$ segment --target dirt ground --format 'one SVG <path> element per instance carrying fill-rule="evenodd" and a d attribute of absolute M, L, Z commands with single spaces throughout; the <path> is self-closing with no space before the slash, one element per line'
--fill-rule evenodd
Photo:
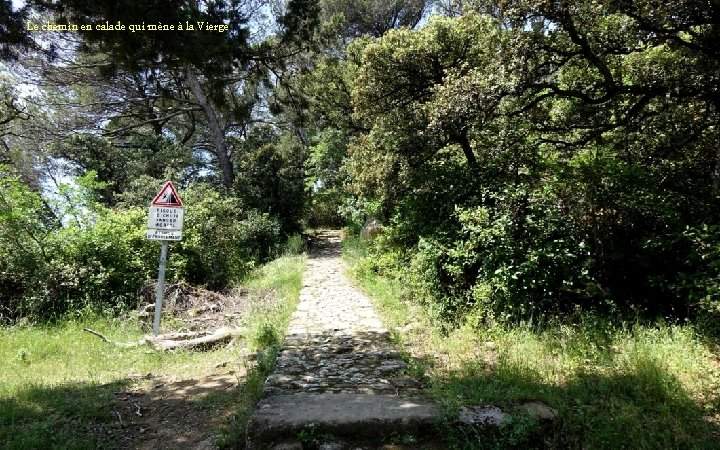
<path fill-rule="evenodd" d="M 140 379 L 136 385 L 126 390 L 115 393 L 116 403 L 111 415 L 116 416 L 115 426 L 107 430 L 103 445 L 114 449 L 215 449 L 216 430 L 232 417 L 235 407 L 233 399 L 237 394 L 238 379 L 244 374 L 218 366 L 214 372 L 196 378 L 178 381 L 168 378 L 151 376 Z"/>
<path fill-rule="evenodd" d="M 103 448 L 120 449 L 194 449 L 203 450 L 216 448 L 217 430 L 230 420 L 237 409 L 236 400 L 239 395 L 238 386 L 245 376 L 245 370 L 239 361 L 227 361 L 214 367 L 209 367 L 206 373 L 190 378 L 179 373 L 171 376 L 152 374 L 134 376 L 131 386 L 115 393 L 115 402 L 111 411 L 112 423 L 101 430 L 100 444 Z M 254 293 L 241 289 L 225 294 L 197 289 L 184 284 L 166 286 L 162 332 L 212 331 L 226 325 L 233 324 L 257 308 L 265 308 L 275 300 L 274 292 Z M 138 313 L 143 329 L 149 333 L 154 311 L 151 301 L 155 292 L 148 288 L 145 297 L 146 304 L 139 308 Z"/>
<path fill-rule="evenodd" d="M 260 293 L 250 293 L 247 289 L 239 287 L 226 294 L 196 288 L 183 283 L 165 286 L 163 310 L 163 324 L 161 332 L 212 331 L 236 321 L 257 309 L 262 309 L 275 302 L 275 293 L 271 291 Z M 154 285 L 145 286 L 144 293 L 145 305 L 139 307 L 138 316 L 143 322 L 143 327 L 146 332 L 151 330 L 154 312 L 155 294 Z"/>

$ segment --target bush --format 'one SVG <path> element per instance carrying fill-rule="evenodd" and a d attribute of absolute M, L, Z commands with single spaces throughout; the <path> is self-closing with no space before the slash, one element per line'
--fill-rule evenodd
<path fill-rule="evenodd" d="M 15 240 L 0 239 L 1 268 L 0 277 L 0 297 L 1 317 L 5 322 L 19 317 L 48 318 L 63 314 L 71 310 L 90 306 L 100 308 L 120 308 L 135 304 L 139 288 L 145 280 L 152 276 L 155 262 L 152 244 L 144 238 L 146 212 L 140 209 L 117 211 L 101 208 L 94 210 L 91 225 L 85 226 L 79 221 L 70 221 L 65 226 L 55 223 L 41 228 L 31 229 L 29 219 L 34 221 L 42 210 L 31 206 L 39 203 L 24 203 L 15 201 L 12 209 L 15 216 L 27 218 L 20 232 L 17 228 L 19 223 L 6 215 L 0 221 L 0 236 L 6 237 L 14 232 Z M 21 187 L 22 198 L 41 201 L 40 195 Z"/>
<path fill-rule="evenodd" d="M 342 193 L 337 190 L 319 190 L 312 193 L 308 224 L 312 228 L 320 228 L 325 227 L 338 228 L 344 226 L 344 221 L 339 212 L 343 204 L 343 198 Z"/>
<path fill-rule="evenodd" d="M 52 213 L 44 204 L 40 194 L 30 189 L 6 166 L 0 166 L 0 321 L 6 321 L 15 315 L 15 311 L 21 307 L 22 300 L 31 289 L 35 281 L 36 276 L 46 265 L 49 257 L 46 239 L 53 230 L 59 226 L 53 219 Z"/>
<path fill-rule="evenodd" d="M 283 250 L 284 255 L 300 255 L 307 252 L 308 250 L 307 244 L 303 238 L 300 234 L 295 234 L 288 237 Z"/>
<path fill-rule="evenodd" d="M 706 73 L 710 61 L 702 51 L 650 45 L 628 59 L 610 50 L 618 38 L 634 45 L 641 33 L 627 33 L 626 24 L 639 24 L 634 15 L 622 8 L 598 8 L 598 2 L 578 2 L 578 10 L 549 7 L 543 19 L 563 17 L 559 26 L 506 29 L 486 16 L 470 13 L 460 19 L 437 19 L 418 32 L 394 31 L 365 46 L 353 86 L 354 116 L 366 129 L 348 141 L 343 170 L 349 175 L 348 192 L 358 197 L 343 203 L 351 218 L 375 217 L 392 227 L 395 240 L 411 257 L 416 273 L 407 275 L 443 316 L 455 320 L 470 312 L 479 320 L 519 321 L 567 314 L 576 310 L 682 320 L 717 311 L 718 241 L 712 234 L 720 213 L 720 179 L 717 150 L 718 132 L 713 115 L 697 111 L 716 111 L 716 105 L 698 90 L 683 96 L 669 95 L 675 85 L 680 92 L 694 73 Z M 589 59 L 563 58 L 577 46 L 573 19 L 598 17 L 583 33 L 607 41 L 606 49 Z M 502 19 L 522 21 L 533 10 L 529 3 Z M 681 20 L 682 11 L 671 8 L 660 14 L 668 20 Z M 596 61 L 613 68 L 599 81 Z M 606 32 L 622 23 L 615 34 Z"/>
<path fill-rule="evenodd" d="M 295 137 L 289 134 L 284 134 L 273 138 L 254 148 L 245 148 L 235 154 L 238 159 L 235 183 L 235 195 L 240 198 L 246 207 L 271 214 L 279 222 L 282 233 L 293 233 L 302 229 L 301 223 L 305 215 L 306 203 L 306 191 L 304 183 L 304 163 L 306 152 L 304 145 Z"/>
<path fill-rule="evenodd" d="M 48 240 L 50 258 L 41 270 L 36 273 L 30 292 L 26 295 L 22 314 L 34 317 L 45 317 L 58 315 L 85 307 L 116 310 L 136 306 L 140 289 L 145 281 L 156 276 L 157 260 L 156 246 L 145 238 L 147 211 L 139 208 L 115 211 L 103 208 L 98 210 L 98 214 L 91 225 L 86 227 L 70 224 L 56 231 Z"/>
<path fill-rule="evenodd" d="M 709 225 L 717 214 L 717 203 L 708 188 L 694 184 L 700 163 L 690 159 L 679 162 L 650 165 L 626 161 L 610 149 L 596 148 L 569 155 L 541 151 L 510 179 L 502 177 L 504 160 L 499 158 L 471 179 L 462 179 L 461 173 L 448 162 L 425 169 L 415 189 L 393 206 L 393 215 L 387 220 L 385 253 L 396 253 L 398 244 L 405 253 L 398 264 L 403 276 L 421 298 L 430 299 L 427 306 L 437 315 L 457 322 L 469 313 L 474 321 L 542 321 L 550 317 L 571 315 L 579 309 L 601 314 L 671 318 L 675 320 L 699 319 L 710 325 L 718 313 L 720 246 L 716 225 Z M 375 273 L 389 272 L 380 266 L 383 258 L 376 253 L 368 264 Z"/>
<path fill-rule="evenodd" d="M 52 219 L 52 212 L 44 203 L 41 195 L 29 189 L 16 178 L 3 174 L 0 196 L 0 320 L 11 321 L 19 317 L 49 319 L 77 309 L 117 310 L 136 306 L 142 285 L 157 276 L 159 245 L 146 239 L 147 209 L 143 207 L 109 209 L 94 201 L 91 189 L 82 186 L 66 187 L 66 203 L 59 206 L 65 224 Z M 238 281 L 257 265 L 277 255 L 280 248 L 280 226 L 277 220 L 252 210 L 245 210 L 236 198 L 222 194 L 206 185 L 195 184 L 180 192 L 186 205 L 183 241 L 170 245 L 167 278 L 170 282 L 184 281 L 214 289 L 223 289 Z"/>
<path fill-rule="evenodd" d="M 277 220 L 268 215 L 244 208 L 240 200 L 230 195 L 226 195 L 204 184 L 192 184 L 181 193 L 185 206 L 185 219 L 183 231 L 183 240 L 171 246 L 168 267 L 168 278 L 176 280 L 182 280 L 195 285 L 202 285 L 209 289 L 222 290 L 241 279 L 258 264 L 267 261 L 278 254 L 281 239 L 280 226 Z"/>
<path fill-rule="evenodd" d="M 686 271 L 678 274 L 672 287 L 679 295 L 688 296 L 690 307 L 696 309 L 698 317 L 698 324 L 701 331 L 715 337 L 720 337 L 720 228 L 716 225 L 705 225 L 700 227 L 688 227 L 683 234 L 683 238 L 690 242 L 693 250 L 687 261 Z"/>

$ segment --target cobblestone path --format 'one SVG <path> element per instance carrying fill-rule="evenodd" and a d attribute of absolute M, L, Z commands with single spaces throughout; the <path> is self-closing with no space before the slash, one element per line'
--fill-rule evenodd
<path fill-rule="evenodd" d="M 340 450 L 413 449 L 443 448 L 434 446 L 433 426 L 440 415 L 440 408 L 421 397 L 421 384 L 407 375 L 408 366 L 391 344 L 388 331 L 382 324 L 369 299 L 349 282 L 344 273 L 339 232 L 325 232 L 319 236 L 319 242 L 312 248 L 306 269 L 298 307 L 294 313 L 274 370 L 265 382 L 265 398 L 261 400 L 248 424 L 247 449 L 299 450 L 303 448 L 299 436 L 325 436 L 327 440 L 317 448 Z M 413 436 L 415 444 L 400 446 L 390 444 L 398 436 Z"/>
<path fill-rule="evenodd" d="M 348 281 L 343 272 L 344 265 L 341 259 L 341 246 L 339 232 L 324 232 L 311 254 L 305 271 L 299 304 L 291 319 L 288 333 L 278 358 L 275 372 L 266 380 L 265 395 L 301 393 L 351 393 L 384 394 L 410 396 L 417 394 L 420 386 L 417 381 L 403 375 L 407 366 L 390 342 L 388 332 L 381 322 L 369 299 Z"/>

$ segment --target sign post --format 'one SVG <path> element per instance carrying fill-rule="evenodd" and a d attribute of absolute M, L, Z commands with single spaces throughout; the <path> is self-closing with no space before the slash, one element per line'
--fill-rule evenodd
<path fill-rule="evenodd" d="M 156 297 L 153 327 L 153 335 L 157 336 L 159 332 L 160 322 L 164 292 L 165 273 L 169 241 L 178 241 L 182 239 L 182 230 L 184 214 L 183 204 L 171 182 L 168 181 L 151 203 L 149 211 L 147 239 L 161 241 L 161 249 L 158 278 L 156 290 Z"/>
<path fill-rule="evenodd" d="M 164 287 L 166 263 L 169 241 L 163 240 L 161 244 L 161 250 L 159 267 L 159 271 L 156 289 L 156 294 L 155 309 L 153 327 L 153 335 L 157 336 L 159 332 L 161 314 L 162 310 L 162 304 L 164 295 Z"/>

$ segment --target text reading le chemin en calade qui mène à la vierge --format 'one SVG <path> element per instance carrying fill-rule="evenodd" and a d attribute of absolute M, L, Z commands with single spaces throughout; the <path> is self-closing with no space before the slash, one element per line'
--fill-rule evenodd
<path fill-rule="evenodd" d="M 193 31 L 226 32 L 229 28 L 229 24 L 214 24 L 202 21 L 193 22 L 187 21 L 174 24 L 154 23 L 125 24 L 120 21 L 113 23 L 106 21 L 94 24 L 58 23 L 54 23 L 48 21 L 41 23 L 27 22 L 26 29 L 30 31 L 125 31 L 133 32 L 152 31 Z"/>

